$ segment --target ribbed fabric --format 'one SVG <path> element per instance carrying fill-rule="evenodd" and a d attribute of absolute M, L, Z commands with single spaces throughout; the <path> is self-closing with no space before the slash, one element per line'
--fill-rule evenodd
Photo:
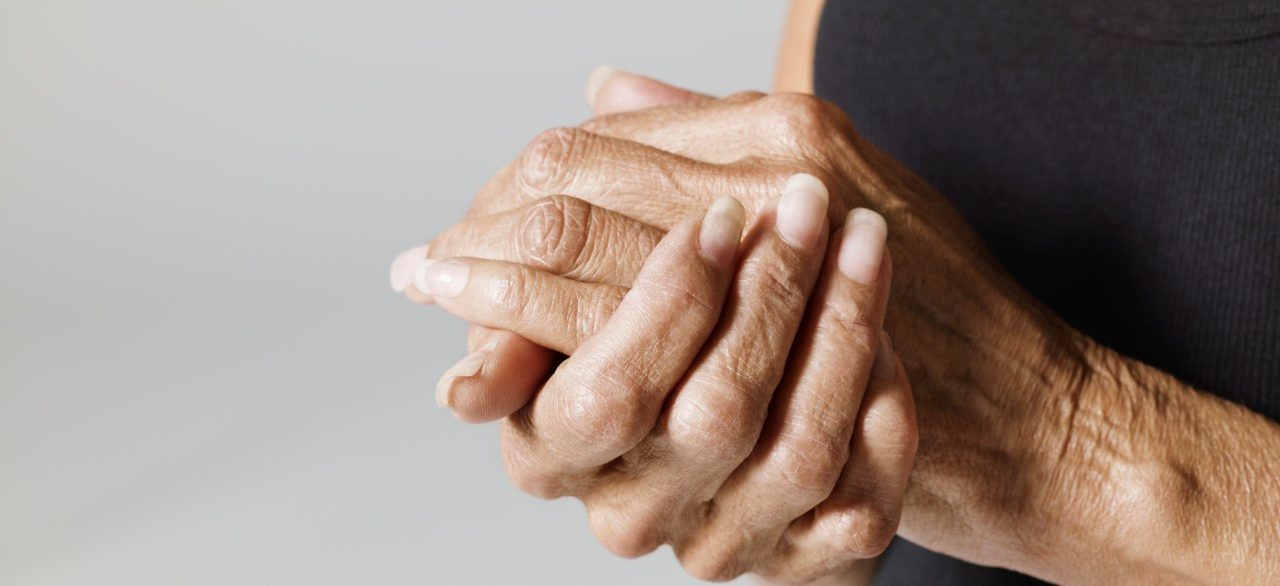
<path fill-rule="evenodd" d="M 863 135 L 913 168 L 959 207 L 1003 264 L 1030 291 L 1076 327 L 1112 348 L 1162 369 L 1195 386 L 1280 420 L 1280 35 L 1280 0 L 829 0 L 820 29 L 815 67 L 816 93 L 845 108 Z M 901 542 L 891 549 L 879 578 L 883 584 L 1014 584 L 1026 579 L 956 562 Z"/>

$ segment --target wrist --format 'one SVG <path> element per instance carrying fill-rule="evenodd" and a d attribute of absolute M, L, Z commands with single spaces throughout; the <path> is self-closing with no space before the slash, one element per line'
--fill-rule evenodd
<path fill-rule="evenodd" d="M 1079 489 L 1084 471 L 1070 465 L 1079 440 L 1072 439 L 1078 411 L 1092 411 L 1093 380 L 1090 356 L 1095 344 L 1032 301 L 1015 293 L 984 297 L 986 312 L 958 311 L 946 314 L 948 331 L 965 332 L 966 361 L 954 363 L 937 378 L 930 369 L 921 368 L 911 381 L 918 387 L 948 384 L 951 396 L 964 397 L 964 403 L 947 405 L 950 412 L 963 412 L 966 429 L 952 428 L 941 434 L 948 439 L 947 453 L 968 456 L 961 466 L 943 470 L 946 481 L 930 495 L 965 513 L 968 538 L 984 540 L 978 552 L 968 552 L 968 560 L 1007 567 L 1055 581 L 1071 581 L 1061 572 L 1067 552 L 1087 550 L 1071 537 L 1088 524 L 1078 516 L 1086 499 Z"/>
<path fill-rule="evenodd" d="M 1113 443 L 1126 441 L 1126 437 L 1109 429 L 1111 408 L 1104 404 L 1108 391 L 1104 388 L 1099 359 L 1105 349 L 1046 311 L 1033 312 L 1021 322 L 1029 326 L 1012 347 L 1020 351 L 1020 371 L 1020 388 L 1028 407 L 1022 421 L 1031 425 L 1017 436 L 1007 438 L 1018 446 L 1010 451 L 1016 454 L 1010 476 L 1025 481 L 1024 498 L 1010 503 L 1017 533 L 1014 537 L 1019 569 L 1054 582 L 1079 582 L 1083 576 L 1075 572 L 1097 562 L 1091 557 L 1107 538 L 1107 531 L 1101 527 L 1110 509 L 1103 503 L 1110 490 L 1112 458 L 1129 450 L 1126 446 Z"/>
<path fill-rule="evenodd" d="M 1058 454 L 1049 460 L 1051 485 L 1044 512 L 1051 525 L 1054 576 L 1063 581 L 1130 580 L 1174 579 L 1173 575 L 1157 561 L 1169 557 L 1163 551 L 1181 528 L 1173 525 L 1198 489 L 1195 474 L 1177 463 L 1176 447 L 1168 433 L 1171 418 L 1177 418 L 1183 398 L 1168 383 L 1168 376 L 1086 339 L 1083 344 L 1084 369 L 1075 385 L 1063 384 L 1056 425 Z"/>
<path fill-rule="evenodd" d="M 1156 484 L 1152 477 L 1163 474 L 1162 459 L 1150 456 L 1150 446 L 1137 441 L 1140 430 L 1153 426 L 1146 401 L 1129 363 L 1074 329 L 1035 303 L 1013 303 L 1021 309 L 998 336 L 987 336 L 984 343 L 1004 356 L 998 372 L 988 372 L 986 380 L 1021 398 L 1015 405 L 1021 413 L 1008 413 L 999 424 L 1005 471 L 995 476 L 1016 480 L 1020 487 L 1007 493 L 998 514 L 1009 520 L 1003 541 L 1012 545 L 1005 561 L 1015 568 L 1055 582 L 1078 583 L 1120 575 L 1130 554 L 1113 546 L 1124 533 L 1146 526 L 1149 515 L 1142 510 Z"/>

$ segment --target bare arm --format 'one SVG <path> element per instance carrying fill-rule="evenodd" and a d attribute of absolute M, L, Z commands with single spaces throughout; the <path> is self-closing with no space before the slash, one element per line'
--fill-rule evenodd
<path fill-rule="evenodd" d="M 1191 388 L 1159 370 L 1104 349 L 1094 351 L 1092 374 L 1063 410 L 1062 463 L 1056 473 L 1068 490 L 1061 492 L 1063 517 L 1057 520 L 1059 536 L 1088 535 L 1093 543 L 1060 544 L 1050 549 L 1057 575 L 1069 576 L 1084 563 L 1104 563 L 1094 552 L 1109 551 L 1117 571 L 1103 574 L 1139 578 L 1188 579 L 1205 583 L 1265 583 L 1280 576 L 1280 425 L 1245 408 Z"/>
<path fill-rule="evenodd" d="M 775 90 L 804 93 L 813 93 L 813 73 L 814 53 L 819 23 L 825 0 L 792 0 L 788 12 L 787 21 L 783 32 L 775 78 Z"/>

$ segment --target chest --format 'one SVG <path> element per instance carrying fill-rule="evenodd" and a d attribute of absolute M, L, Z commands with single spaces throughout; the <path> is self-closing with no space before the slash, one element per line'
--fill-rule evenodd
<path fill-rule="evenodd" d="M 1280 35 L 1280 4 L 1264 2 L 1137 1 L 887 0 L 830 1 L 819 36 L 815 75 L 818 93 L 845 108 L 862 134 L 916 170 L 947 196 L 976 227 L 997 258 L 1036 296 L 1087 334 L 1208 389 L 1280 418 Z"/>

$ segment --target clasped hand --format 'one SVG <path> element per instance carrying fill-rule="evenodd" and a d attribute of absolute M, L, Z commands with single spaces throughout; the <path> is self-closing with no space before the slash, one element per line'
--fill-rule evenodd
<path fill-rule="evenodd" d="M 830 574 L 881 552 L 896 532 L 976 561 L 1003 559 L 1057 509 L 1056 495 L 1008 478 L 1043 454 L 1062 455 L 1063 437 L 1054 422 L 1065 399 L 1021 384 L 1035 371 L 1043 381 L 1077 364 L 1077 339 L 1022 292 L 991 260 L 960 215 L 917 177 L 860 139 L 839 109 L 808 95 L 746 93 L 717 100 L 623 73 L 588 91 L 598 115 L 579 127 L 545 131 L 480 191 L 467 218 L 422 247 L 403 253 L 392 266 L 392 285 L 418 303 L 434 303 L 472 323 L 471 353 L 441 379 L 436 398 L 466 422 L 502 419 L 503 456 L 509 476 L 522 490 L 541 497 L 573 496 L 585 502 L 592 530 L 609 550 L 632 557 L 669 543 L 687 570 L 701 578 L 726 579 L 748 571 L 792 583 Z M 921 427 L 934 433 L 920 439 L 907 372 L 918 390 Z M 887 322 L 903 359 L 900 363 L 882 330 Z M 1028 348 L 1064 358 L 1050 364 Z"/>

